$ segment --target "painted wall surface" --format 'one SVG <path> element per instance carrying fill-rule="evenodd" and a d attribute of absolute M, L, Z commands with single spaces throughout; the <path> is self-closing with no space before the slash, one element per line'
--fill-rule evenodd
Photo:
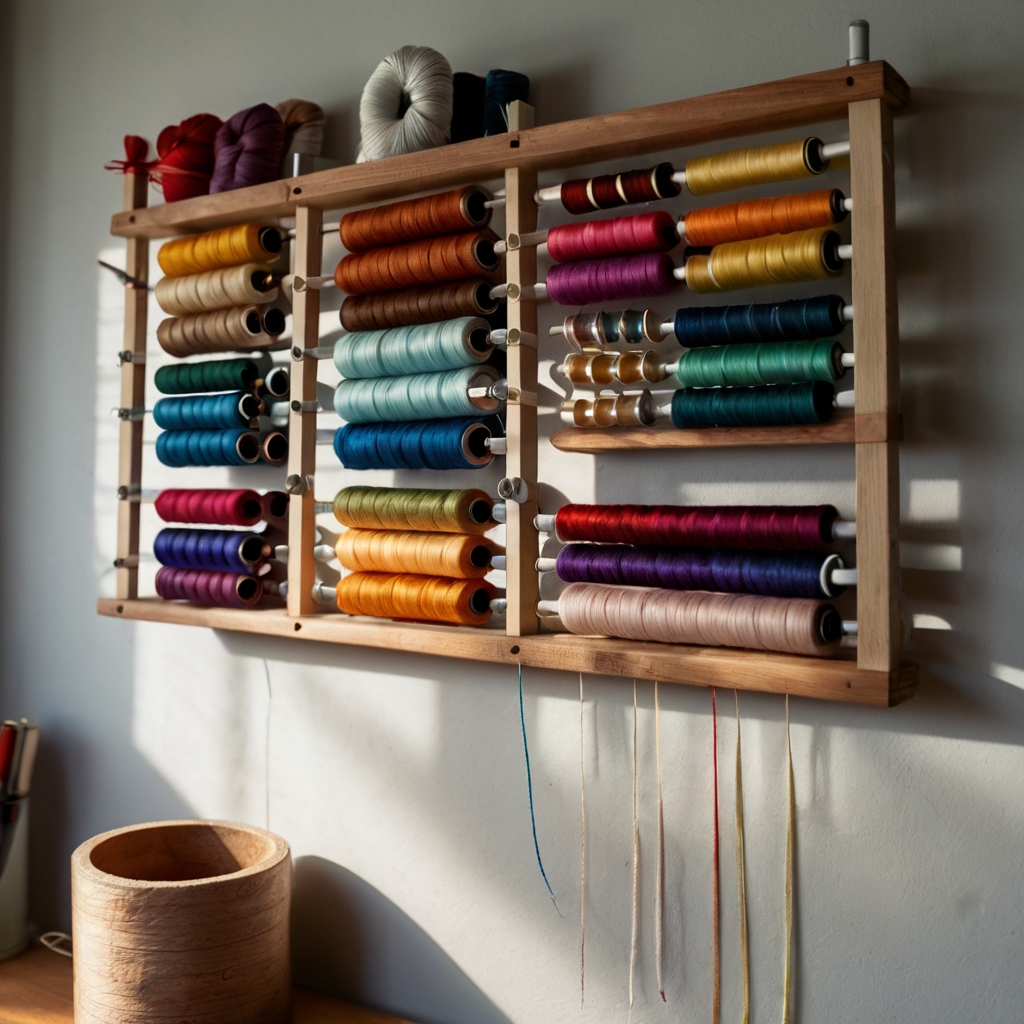
<path fill-rule="evenodd" d="M 308 96 L 329 111 L 327 153 L 349 162 L 358 140 L 358 94 L 379 58 L 406 42 L 436 46 L 458 71 L 510 67 L 529 74 L 541 124 L 804 73 L 843 62 L 850 19 L 871 19 L 873 56 L 889 60 L 914 87 L 913 107 L 897 121 L 898 244 L 903 414 L 901 538 L 905 611 L 925 677 L 916 699 L 890 712 L 795 700 L 790 705 L 798 814 L 795 1018 L 810 1022 L 1021 1020 L 1024 790 L 1024 634 L 1021 629 L 1024 359 L 1019 338 L 1024 141 L 1024 7 L 1013 2 L 705 3 L 377 2 L 43 2 L 3 4 L 0 71 L 3 390 L 0 714 L 36 717 L 44 730 L 31 833 L 32 915 L 42 928 L 69 926 L 68 855 L 97 832 L 142 820 L 207 815 L 265 824 L 291 841 L 296 861 L 296 976 L 427 1023 L 626 1020 L 631 911 L 633 690 L 628 680 L 586 677 L 581 728 L 578 678 L 530 669 L 523 674 L 539 842 L 558 907 L 548 898 L 535 861 L 527 802 L 515 672 L 507 668 L 98 619 L 95 596 L 110 592 L 119 288 L 94 262 L 124 257 L 107 232 L 122 182 L 101 169 L 130 131 L 154 139 L 162 127 L 203 109 L 225 116 L 256 102 Z M 666 841 L 665 1005 L 655 984 L 656 767 L 652 683 L 637 684 L 638 803 L 641 834 L 640 948 L 632 1020 L 704 1019 L 711 1008 L 711 702 L 705 690 L 662 686 L 660 730 Z M 852 452 L 787 449 L 590 458 L 542 454 L 542 480 L 573 500 L 832 502 L 853 515 Z M 781 1015 L 786 754 L 783 698 L 741 696 L 754 1021 Z M 724 1020 L 739 1019 L 741 991 L 733 851 L 734 698 L 720 690 Z M 586 997 L 580 1012 L 580 731 L 587 810 Z M 321 496 L 352 480 L 322 450 Z M 181 479 L 157 468 L 148 450 L 147 487 Z M 203 477 L 271 486 L 273 473 Z M 542 391 L 544 433 L 554 426 L 555 391 Z"/>

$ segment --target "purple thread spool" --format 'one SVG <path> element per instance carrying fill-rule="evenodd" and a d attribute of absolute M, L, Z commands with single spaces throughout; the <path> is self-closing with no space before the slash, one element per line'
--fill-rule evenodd
<path fill-rule="evenodd" d="M 563 305 L 576 306 L 667 294 L 676 287 L 673 259 L 666 253 L 649 253 L 641 255 L 581 261 L 554 265 L 549 269 L 546 280 L 549 298 Z"/>

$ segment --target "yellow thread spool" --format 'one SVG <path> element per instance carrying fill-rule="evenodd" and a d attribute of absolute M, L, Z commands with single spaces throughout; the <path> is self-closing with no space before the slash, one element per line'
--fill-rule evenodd
<path fill-rule="evenodd" d="M 686 187 L 692 195 L 702 195 L 749 186 L 787 181 L 814 176 L 823 172 L 829 165 L 820 158 L 820 139 L 810 138 L 774 145 L 747 148 L 688 160 L 685 167 Z"/>
<path fill-rule="evenodd" d="M 493 586 L 485 580 L 460 580 L 405 574 L 390 574 L 374 572 L 356 572 L 342 578 L 337 585 L 336 598 L 339 610 L 347 614 L 468 625 L 484 625 L 490 617 L 490 603 L 496 592 Z"/>
<path fill-rule="evenodd" d="M 189 237 L 174 239 L 164 244 L 158 252 L 158 262 L 167 277 L 183 276 L 250 262 L 272 262 L 282 250 L 283 241 L 277 228 L 259 224 L 242 224 Z"/>
<path fill-rule="evenodd" d="M 491 557 L 503 551 L 488 539 L 479 536 L 413 532 L 349 529 L 340 535 L 336 545 L 336 553 L 341 564 L 351 570 L 453 577 L 461 579 L 481 579 L 491 570 Z"/>

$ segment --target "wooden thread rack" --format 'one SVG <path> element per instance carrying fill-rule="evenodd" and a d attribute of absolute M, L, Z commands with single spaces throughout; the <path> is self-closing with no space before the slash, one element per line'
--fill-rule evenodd
<path fill-rule="evenodd" d="M 112 218 L 112 234 L 127 238 L 127 273 L 146 281 L 149 239 L 195 233 L 241 222 L 295 217 L 294 274 L 306 278 L 321 275 L 323 213 L 504 175 L 506 233 L 528 234 L 537 228 L 537 173 L 842 119 L 849 123 L 856 365 L 856 410 L 819 426 L 756 429 L 660 430 L 558 430 L 550 440 L 557 449 L 574 452 L 763 445 L 855 444 L 858 644 L 856 661 L 539 633 L 537 555 L 537 408 L 527 400 L 508 403 L 506 477 L 521 481 L 523 501 L 507 501 L 507 631 L 387 622 L 320 613 L 314 602 L 315 488 L 316 413 L 291 412 L 288 475 L 300 481 L 289 511 L 288 609 L 243 610 L 206 608 L 138 596 L 139 503 L 119 501 L 117 597 L 97 601 L 100 614 L 536 667 L 785 693 L 880 706 L 896 704 L 913 694 L 917 667 L 901 661 L 898 572 L 899 464 L 900 439 L 892 111 L 908 103 L 909 87 L 886 62 L 877 61 L 705 96 L 535 128 L 532 107 L 512 104 L 509 133 L 147 209 L 145 177 L 125 176 L 125 210 Z M 522 246 L 506 256 L 506 280 L 522 292 L 508 307 L 508 326 L 527 340 L 537 338 L 537 310 L 529 286 L 536 282 L 536 248 Z M 127 495 L 141 490 L 142 422 L 127 420 L 120 425 L 119 485 Z M 294 345 L 304 349 L 318 346 L 319 291 L 308 289 L 293 296 Z M 529 396 L 537 393 L 536 342 L 508 345 L 509 388 Z M 137 356 L 146 350 L 146 292 L 126 287 L 125 350 Z M 311 403 L 316 397 L 317 360 L 303 357 L 291 363 L 291 399 Z M 144 405 L 144 358 L 122 363 L 122 407 Z"/>

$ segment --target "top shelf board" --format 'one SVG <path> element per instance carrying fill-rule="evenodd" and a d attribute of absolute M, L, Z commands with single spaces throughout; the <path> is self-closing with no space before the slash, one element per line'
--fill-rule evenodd
<path fill-rule="evenodd" d="M 500 177 L 511 166 L 538 171 L 572 167 L 847 118 L 849 103 L 880 98 L 895 109 L 909 103 L 909 86 L 884 60 L 849 68 L 844 67 L 723 92 L 478 139 L 363 164 L 354 164 L 298 177 L 113 215 L 110 233 L 123 237 L 157 238 L 204 231 L 250 220 L 293 216 L 298 205 L 333 210 L 394 199 L 414 193 Z"/>

